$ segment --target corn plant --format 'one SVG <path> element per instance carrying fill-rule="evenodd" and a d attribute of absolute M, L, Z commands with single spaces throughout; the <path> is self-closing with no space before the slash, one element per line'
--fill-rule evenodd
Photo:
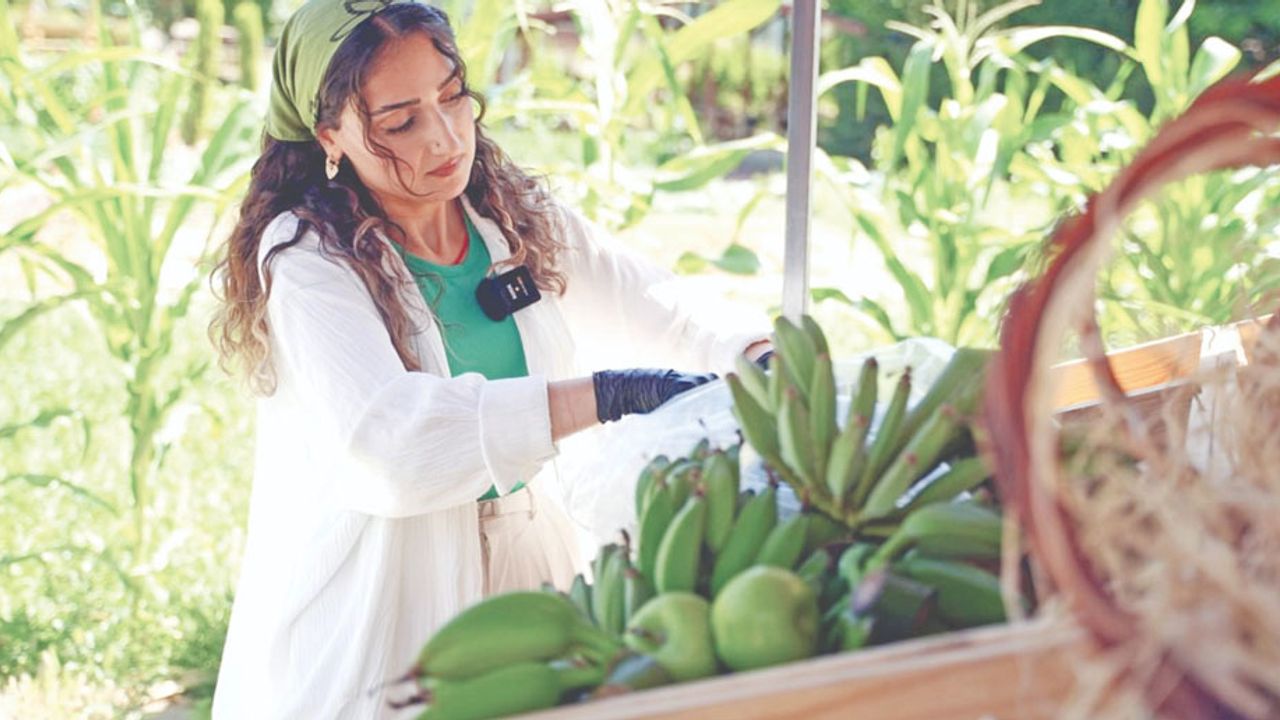
<path fill-rule="evenodd" d="M 996 25 L 1035 0 L 1015 0 L 978 15 L 971 3 L 959 0 L 955 15 L 936 5 L 925 9 L 933 21 L 924 29 L 893 22 L 890 27 L 917 38 L 899 75 L 884 57 L 867 58 L 854 67 L 827 72 L 819 78 L 819 94 L 848 81 L 878 89 L 890 114 L 891 124 L 878 130 L 873 147 L 876 174 L 852 174 L 864 179 L 849 185 L 845 173 L 826 174 L 843 189 L 859 242 L 864 237 L 875 245 L 901 296 L 887 303 L 881 298 L 863 296 L 851 301 L 893 340 L 914 335 L 936 336 L 954 344 L 993 342 L 1000 299 L 1038 241 L 1042 229 L 1053 214 L 1052 201 L 1037 189 L 1009 180 L 1028 147 L 1065 120 L 1041 112 L 1051 85 L 1020 52 L 1034 43 L 1057 37 L 1072 37 L 1114 48 L 1124 47 L 1123 41 L 1090 28 L 1060 26 L 1019 26 L 999 30 Z M 942 64 L 948 84 L 936 108 L 930 105 L 930 76 L 935 60 Z M 1010 217 L 1008 206 L 1032 208 L 1028 217 Z M 890 310 L 894 306 L 905 307 L 905 313 Z"/>
<path fill-rule="evenodd" d="M 1231 321 L 1245 315 L 1280 281 L 1276 257 L 1265 247 L 1280 227 L 1280 178 L 1273 171 L 1255 168 L 1198 175 L 1168 186 L 1153 201 L 1140 208 L 1121 229 L 1116 263 L 1100 281 L 1099 294 L 1104 303 L 1104 324 L 1116 341 L 1131 342 Z M 1025 166 L 1027 174 L 1052 184 L 1070 207 L 1080 204 L 1085 193 L 1100 190 L 1164 122 L 1185 109 L 1196 96 L 1238 67 L 1242 52 L 1219 37 L 1207 37 L 1193 53 L 1187 28 L 1196 2 L 1186 0 L 1171 17 L 1168 0 L 1142 0 L 1138 7 L 1133 45 L 1121 48 L 1125 61 L 1114 85 L 1102 90 L 1051 64 L 1045 69 L 1053 84 L 1068 98 L 1067 121 L 1052 131 L 1053 152 L 1044 147 Z M 1129 74 L 1139 72 L 1151 89 L 1154 103 L 1149 117 L 1120 95 Z"/>
<path fill-rule="evenodd" d="M 0 36 L 13 61 L 3 62 L 3 102 L 21 119 L 25 139 L 2 158 L 7 173 L 0 189 L 13 185 L 38 186 L 49 199 L 48 206 L 14 225 L 0 241 L 0 252 L 16 259 L 29 273 L 63 290 L 37 299 L 15 316 L 0 320 L 0 338 L 11 337 L 38 316 L 66 303 L 81 303 L 93 318 L 104 346 L 120 367 L 125 388 L 123 414 L 129 426 L 127 473 L 132 516 L 127 539 L 135 563 L 144 563 L 148 547 L 147 516 L 152 480 L 160 470 L 169 444 L 159 436 L 168 416 L 210 366 L 206 356 L 178 368 L 168 366 L 176 324 L 187 314 L 204 272 L 190 262 L 193 241 L 206 243 L 220 214 L 244 192 L 259 114 L 247 98 L 237 96 L 191 168 L 183 168 L 181 156 L 171 150 L 181 106 L 192 81 L 190 74 L 166 59 L 134 47 L 113 46 L 104 29 L 96 47 L 45 62 L 26 56 L 0 21 Z M 41 233 L 51 219 L 70 214 L 100 256 L 90 262 L 68 253 Z M 103 27 L 95 4 L 92 19 Z"/>
<path fill-rule="evenodd" d="M 540 169 L 571 184 L 576 203 L 591 218 L 613 229 L 634 225 L 647 214 L 656 192 L 678 192 L 698 188 L 734 169 L 751 151 L 782 146 L 782 139 L 771 133 L 723 143 L 707 143 L 687 95 L 687 69 L 720 40 L 741 37 L 776 15 L 779 0 L 728 0 L 695 17 L 686 16 L 675 2 L 576 0 L 566 5 L 573 13 L 580 39 L 571 67 L 581 68 L 581 80 L 564 73 L 565 60 L 550 49 L 530 53 L 528 67 L 515 79 L 491 90 L 491 123 L 552 128 L 559 138 L 569 135 L 560 159 Z M 532 24 L 531 42 L 546 35 Z M 751 266 L 730 261 L 739 270 Z M 725 250 L 739 255 L 745 248 Z"/>

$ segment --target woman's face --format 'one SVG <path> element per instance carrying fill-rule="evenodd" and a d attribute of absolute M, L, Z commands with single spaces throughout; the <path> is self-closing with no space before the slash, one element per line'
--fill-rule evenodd
<path fill-rule="evenodd" d="M 361 94 L 370 114 L 369 138 L 400 159 L 398 176 L 396 164 L 375 154 L 365 145 L 363 120 L 353 102 L 343 110 L 338 129 L 321 129 L 317 135 L 329 156 L 347 157 L 363 184 L 385 205 L 389 199 L 413 202 L 440 202 L 456 198 L 466 189 L 475 153 L 474 108 L 470 97 L 462 93 L 461 76 L 453 76 L 453 63 L 436 49 L 431 39 L 423 33 L 414 33 L 389 42 L 374 56 Z"/>

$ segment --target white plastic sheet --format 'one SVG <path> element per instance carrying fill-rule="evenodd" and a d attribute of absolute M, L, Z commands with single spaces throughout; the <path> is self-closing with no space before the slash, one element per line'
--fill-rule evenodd
<path fill-rule="evenodd" d="M 635 533 L 634 488 L 641 469 L 653 458 L 662 453 L 673 459 L 688 454 L 701 438 L 709 438 L 714 447 L 726 447 L 738 441 L 737 424 L 731 412 L 732 400 L 726 383 L 720 379 L 682 395 L 649 414 L 632 416 L 562 442 L 557 467 L 566 507 L 572 519 L 591 537 L 585 541 L 598 545 L 618 541 L 620 528 Z M 872 352 L 880 366 L 879 398 L 886 402 L 900 374 L 910 366 L 913 379 L 912 403 L 920 399 L 948 362 L 955 348 L 942 341 L 928 338 L 914 338 Z M 852 389 L 866 354 L 837 361 L 835 369 L 838 398 L 837 413 L 842 424 L 847 412 Z M 749 446 L 742 448 L 742 487 L 761 489 L 768 483 L 762 464 Z M 797 499 L 785 486 L 779 493 L 780 510 L 784 515 L 799 509 Z M 873 434 L 887 402 L 879 403 L 872 427 Z"/>

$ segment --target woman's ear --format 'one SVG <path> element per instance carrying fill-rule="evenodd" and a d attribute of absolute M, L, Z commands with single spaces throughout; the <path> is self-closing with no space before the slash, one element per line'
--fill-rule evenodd
<path fill-rule="evenodd" d="M 338 132 L 336 128 L 325 127 L 316 129 L 316 138 L 327 156 L 336 160 L 340 160 L 343 155 L 337 140 Z"/>

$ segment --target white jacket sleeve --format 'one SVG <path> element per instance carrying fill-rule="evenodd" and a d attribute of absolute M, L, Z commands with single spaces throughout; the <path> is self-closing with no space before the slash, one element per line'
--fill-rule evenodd
<path fill-rule="evenodd" d="M 675 370 L 710 370 L 722 373 L 733 369 L 734 358 L 754 342 L 769 338 L 769 324 L 765 315 L 742 308 L 729 315 L 723 313 L 713 320 L 685 292 L 676 276 L 629 249 L 573 211 L 561 205 L 559 213 L 568 247 L 564 260 L 569 282 L 563 301 L 579 333 L 586 333 L 594 342 L 627 348 L 633 361 L 653 362 L 652 358 L 672 358 L 680 364 Z"/>
<path fill-rule="evenodd" d="M 374 304 L 360 278 L 338 260 L 321 256 L 313 240 L 278 253 L 272 261 L 273 284 L 267 305 L 275 371 L 309 414 L 307 427 L 353 468 L 353 472 L 335 473 L 337 487 L 327 488 L 338 506 L 374 515 L 394 517 L 417 515 L 474 501 L 492 485 L 505 494 L 518 481 L 527 480 L 555 450 L 551 437 L 546 378 L 536 376 L 490 381 L 475 373 L 452 378 L 405 370 Z M 292 236 L 294 221 L 276 225 L 276 232 Z"/>

